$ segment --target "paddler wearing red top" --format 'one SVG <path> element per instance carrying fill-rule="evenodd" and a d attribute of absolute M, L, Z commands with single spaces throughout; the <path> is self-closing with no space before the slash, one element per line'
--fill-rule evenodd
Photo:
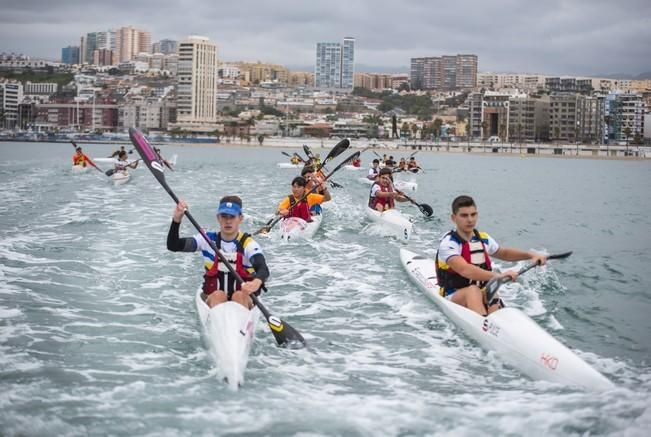
<path fill-rule="evenodd" d="M 331 200 L 330 194 L 324 182 L 318 182 L 318 188 L 324 194 L 309 193 L 303 200 L 302 197 L 309 191 L 305 189 L 307 184 L 305 177 L 297 176 L 292 181 L 292 193 L 287 196 L 279 203 L 277 213 L 284 217 L 298 217 L 308 222 L 312 221 L 310 212 L 310 208 L 315 205 L 319 205 L 327 201 Z"/>
<path fill-rule="evenodd" d="M 491 313 L 501 308 L 503 304 L 497 295 L 490 302 L 486 302 L 482 289 L 489 280 L 496 277 L 510 277 L 514 282 L 519 274 L 515 270 L 510 270 L 500 273 L 493 271 L 490 256 L 507 261 L 517 261 L 530 259 L 532 263 L 542 265 L 546 264 L 547 256 L 539 253 L 501 246 L 489 235 L 476 229 L 478 218 L 478 212 L 474 201 L 471 196 L 463 195 L 456 197 L 452 203 L 451 221 L 456 225 L 455 229 L 445 234 L 440 241 L 436 257 L 436 266 L 437 278 L 441 296 L 455 303 L 468 308 L 483 316 Z"/>
<path fill-rule="evenodd" d="M 81 147 L 77 147 L 76 149 L 76 153 L 72 156 L 73 165 L 79 165 L 85 167 L 86 167 L 88 161 L 86 156 L 83 152 Z"/>
<path fill-rule="evenodd" d="M 392 169 L 388 167 L 380 169 L 378 178 L 371 188 L 369 196 L 368 206 L 371 208 L 381 212 L 391 209 L 395 207 L 395 201 L 404 202 L 408 200 L 405 197 L 394 190 L 392 178 Z"/>

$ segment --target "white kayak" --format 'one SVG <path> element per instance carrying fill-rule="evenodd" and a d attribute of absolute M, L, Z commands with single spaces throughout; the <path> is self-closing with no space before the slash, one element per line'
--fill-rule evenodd
<path fill-rule="evenodd" d="M 416 182 L 399 180 L 395 180 L 394 184 L 395 188 L 401 191 L 416 191 L 418 187 L 418 185 Z"/>
<path fill-rule="evenodd" d="M 93 161 L 99 163 L 105 163 L 112 164 L 114 165 L 118 163 L 118 159 L 116 158 L 93 158 Z M 125 165 L 129 165 L 136 161 L 138 159 L 133 159 L 122 162 Z M 146 166 L 144 165 L 139 165 L 139 166 L 135 168 L 146 168 Z"/>
<path fill-rule="evenodd" d="M 391 236 L 394 236 L 400 240 L 408 241 L 413 230 L 413 223 L 403 215 L 400 211 L 394 208 L 381 212 L 365 206 L 367 216 L 374 222 L 379 224 L 388 231 Z"/>
<path fill-rule="evenodd" d="M 73 165 L 71 169 L 72 173 L 78 174 L 87 172 L 90 168 L 90 166 L 74 165 Z"/>
<path fill-rule="evenodd" d="M 411 182 L 399 180 L 395 180 L 394 183 L 395 188 L 401 191 L 416 191 L 419 185 L 415 182 Z M 358 180 L 360 183 L 364 183 L 370 185 L 374 184 L 374 180 L 371 180 L 366 177 L 359 177 Z"/>
<path fill-rule="evenodd" d="M 116 186 L 126 184 L 130 179 L 130 175 L 128 171 L 115 171 L 110 177 L 111 180 L 115 187 Z"/>
<path fill-rule="evenodd" d="M 290 217 L 281 220 L 280 224 L 281 238 L 286 241 L 298 239 L 308 239 L 312 238 L 319 228 L 323 219 L 323 214 L 322 214 L 312 216 L 312 221 L 308 222 L 299 217 Z"/>
<path fill-rule="evenodd" d="M 281 163 L 277 163 L 277 167 L 282 168 L 302 168 L 302 165 L 300 164 L 294 164 L 286 162 L 279 162 Z"/>
<path fill-rule="evenodd" d="M 255 327 L 260 315 L 260 311 L 256 305 L 250 310 L 236 302 L 230 301 L 220 304 L 212 308 L 208 307 L 201 297 L 201 288 L 196 292 L 195 301 L 197 312 L 203 328 L 204 337 L 220 375 L 231 388 L 236 389 L 244 383 L 244 374 L 247 364 L 251 346 L 255 336 Z"/>
<path fill-rule="evenodd" d="M 426 258 L 408 250 L 400 249 L 400 261 L 411 279 L 427 297 L 434 301 L 447 316 L 470 337 L 487 350 L 493 351 L 505 362 L 533 379 L 540 379 L 570 386 L 578 386 L 593 390 L 603 390 L 615 387 L 610 381 L 568 348 L 550 335 L 519 309 L 512 307 L 503 308 L 485 317 L 440 296 L 436 276 L 434 260 Z"/>
<path fill-rule="evenodd" d="M 356 166 L 348 164 L 343 167 L 346 170 L 355 171 L 360 170 L 363 168 L 359 166 Z"/>

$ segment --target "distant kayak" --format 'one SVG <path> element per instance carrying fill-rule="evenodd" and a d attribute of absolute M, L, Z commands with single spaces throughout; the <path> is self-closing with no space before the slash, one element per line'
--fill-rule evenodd
<path fill-rule="evenodd" d="M 362 167 L 352 165 L 348 164 L 350 165 L 345 165 L 343 168 L 346 170 L 357 171 L 362 169 Z"/>
<path fill-rule="evenodd" d="M 277 167 L 282 168 L 301 168 L 304 166 L 301 164 L 294 164 L 286 162 L 280 162 L 282 163 L 277 163 Z"/>
<path fill-rule="evenodd" d="M 115 187 L 116 186 L 126 184 L 130 179 L 130 175 L 128 171 L 117 171 L 111 175 L 110 178 Z"/>
<path fill-rule="evenodd" d="M 418 187 L 418 183 L 409 181 L 395 180 L 394 183 L 395 188 L 401 191 L 416 191 Z M 361 183 L 372 185 L 374 182 L 374 180 L 371 180 L 365 177 L 359 177 L 358 180 Z"/>
<path fill-rule="evenodd" d="M 77 174 L 83 173 L 87 172 L 90 168 L 90 166 L 74 165 L 73 165 L 71 169 L 72 173 Z"/>
<path fill-rule="evenodd" d="M 387 230 L 388 235 L 394 236 L 400 240 L 407 241 L 409 239 L 413 229 L 413 223 L 403 215 L 400 211 L 395 208 L 380 212 L 367 206 L 365 207 L 367 216 L 374 222 L 377 223 Z"/>

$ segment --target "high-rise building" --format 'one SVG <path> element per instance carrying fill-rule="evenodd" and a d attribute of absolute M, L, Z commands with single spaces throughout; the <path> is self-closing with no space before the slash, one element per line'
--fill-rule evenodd
<path fill-rule="evenodd" d="M 454 56 L 411 58 L 411 73 L 410 77 L 412 89 L 431 89 L 440 90 L 471 89 L 477 87 L 477 73 L 478 59 L 476 55 L 458 55 Z"/>
<path fill-rule="evenodd" d="M 0 126 L 9 129 L 15 127 L 18 121 L 18 113 L 19 105 L 23 99 L 23 86 L 21 82 L 7 81 L 2 81 L 0 84 Z"/>
<path fill-rule="evenodd" d="M 353 90 L 354 82 L 354 51 L 355 39 L 351 37 L 345 37 L 343 40 L 342 52 L 341 83 L 341 88 Z"/>
<path fill-rule="evenodd" d="M 117 59 L 117 62 L 126 62 L 131 60 L 140 53 L 151 53 L 151 33 L 144 31 L 129 26 L 118 29 L 115 34 L 115 51 Z"/>
<path fill-rule="evenodd" d="M 339 43 L 325 42 L 317 43 L 316 50 L 315 81 L 315 87 L 319 88 L 352 89 L 354 84 L 354 38 L 347 37 L 343 39 L 343 44 Z"/>
<path fill-rule="evenodd" d="M 61 62 L 64 64 L 80 64 L 80 50 L 79 46 L 69 46 L 62 48 L 61 53 Z"/>
<path fill-rule="evenodd" d="M 85 44 L 85 50 L 84 57 L 85 63 L 91 64 L 93 61 L 93 54 L 97 47 L 97 32 L 86 33 Z"/>
<path fill-rule="evenodd" d="M 152 53 L 175 54 L 177 51 L 178 45 L 178 41 L 168 39 L 164 39 L 152 44 Z"/>
<path fill-rule="evenodd" d="M 218 63 L 217 46 L 206 37 L 198 36 L 191 36 L 179 43 L 177 81 L 177 121 L 179 126 L 189 130 L 209 131 L 214 129 L 217 118 L 217 75 Z"/>

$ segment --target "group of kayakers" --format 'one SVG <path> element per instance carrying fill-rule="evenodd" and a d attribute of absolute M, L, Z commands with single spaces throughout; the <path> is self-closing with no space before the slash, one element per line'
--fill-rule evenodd
<path fill-rule="evenodd" d="M 117 172 L 126 173 L 129 168 L 133 169 L 137 168 L 139 159 L 129 163 L 128 153 L 124 145 L 119 147 L 121 148 L 114 150 L 108 158 L 114 158 L 115 160 L 113 169 L 106 172 L 107 175 L 111 175 Z M 73 166 L 80 166 L 85 167 L 88 165 L 96 166 L 93 162 L 83 151 L 81 147 L 76 146 L 75 153 L 72 157 Z M 159 148 L 153 148 L 158 157 L 168 168 L 172 169 L 172 164 L 161 156 L 161 152 Z"/>
<path fill-rule="evenodd" d="M 468 308 L 484 316 L 502 307 L 503 303 L 498 295 L 487 303 L 483 289 L 487 282 L 494 278 L 509 278 L 515 281 L 519 273 L 511 269 L 501 273 L 492 268 L 491 257 L 511 262 L 529 259 L 535 264 L 545 265 L 547 258 L 544 254 L 501 246 L 488 234 L 477 229 L 478 209 L 471 196 L 463 195 L 455 198 L 452 203 L 450 218 L 455 228 L 444 234 L 439 243 L 436 258 L 436 272 L 441 295 L 453 302 Z M 227 196 L 221 199 L 216 212 L 219 231 L 206 233 L 244 280 L 243 284 L 238 283 L 200 234 L 187 238 L 179 238 L 179 227 L 187 204 L 181 200 L 174 211 L 166 245 L 170 251 L 196 252 L 200 250 L 204 258 L 204 272 L 203 297 L 210 308 L 231 299 L 250 309 L 253 304 L 249 295 L 259 292 L 269 274 L 262 249 L 252 236 L 239 230 L 242 220 L 242 200 L 236 196 Z M 324 176 L 311 160 L 307 160 L 300 176 L 295 176 L 291 182 L 291 193 L 282 199 L 277 208 L 277 214 L 283 217 L 297 217 L 310 222 L 313 215 L 320 213 L 320 205 L 332 198 L 325 183 Z M 379 211 L 385 211 L 395 207 L 395 201 L 403 202 L 408 200 L 405 195 L 394 188 L 392 178 L 391 157 L 384 161 L 386 167 L 380 168 L 380 159 L 374 159 L 367 177 L 374 180 L 369 195 L 369 207 Z"/>

